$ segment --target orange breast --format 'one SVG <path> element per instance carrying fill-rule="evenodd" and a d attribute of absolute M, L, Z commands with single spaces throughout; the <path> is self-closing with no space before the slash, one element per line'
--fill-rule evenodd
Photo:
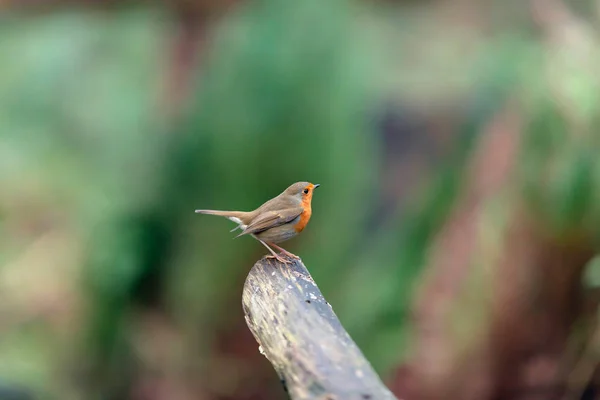
<path fill-rule="evenodd" d="M 311 205 L 312 195 L 313 191 L 310 191 L 309 194 L 304 197 L 302 201 L 302 206 L 304 210 L 300 215 L 300 218 L 298 222 L 294 227 L 295 231 L 299 233 L 305 228 L 309 221 L 311 217 L 312 212 Z"/>
<path fill-rule="evenodd" d="M 309 221 L 311 217 L 312 211 L 310 207 L 309 208 L 305 208 L 303 212 L 301 213 L 300 218 L 298 222 L 294 227 L 295 231 L 299 233 L 305 228 Z"/>

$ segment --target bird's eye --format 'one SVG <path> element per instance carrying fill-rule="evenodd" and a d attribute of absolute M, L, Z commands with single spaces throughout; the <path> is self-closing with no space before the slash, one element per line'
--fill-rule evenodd
<path fill-rule="evenodd" d="M 304 194 L 308 194 L 309 190 L 310 189 L 304 189 L 303 192 Z"/>

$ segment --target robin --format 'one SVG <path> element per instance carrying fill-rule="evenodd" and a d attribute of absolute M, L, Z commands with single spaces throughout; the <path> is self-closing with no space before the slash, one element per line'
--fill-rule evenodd
<path fill-rule="evenodd" d="M 253 211 L 247 212 L 239 211 L 195 210 L 196 213 L 221 216 L 225 217 L 239 225 L 230 231 L 232 232 L 239 228 L 241 232 L 237 237 L 249 234 L 259 241 L 269 250 L 272 255 L 266 258 L 274 258 L 283 263 L 287 263 L 286 259 L 279 256 L 271 247 L 278 249 L 283 254 L 299 260 L 299 257 L 278 246 L 277 244 L 290 239 L 302 232 L 310 220 L 312 212 L 311 203 L 313 191 L 321 185 L 308 182 L 298 182 L 293 184 L 276 197 L 266 202 Z"/>

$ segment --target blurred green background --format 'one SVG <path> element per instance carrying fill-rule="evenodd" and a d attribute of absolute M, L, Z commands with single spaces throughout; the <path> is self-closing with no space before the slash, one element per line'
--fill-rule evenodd
<path fill-rule="evenodd" d="M 196 208 L 251 210 L 295 182 L 305 180 L 322 184 L 313 201 L 313 219 L 302 235 L 284 247 L 300 255 L 351 336 L 386 382 L 395 380 L 393 370 L 407 358 L 411 345 L 409 317 L 415 284 L 425 267 L 427 249 L 460 190 L 470 152 L 496 113 L 516 98 L 525 123 L 520 176 L 538 209 L 552 221 L 549 231 L 594 218 L 598 168 L 597 111 L 597 33 L 593 29 L 567 32 L 571 41 L 556 58 L 573 62 L 558 66 L 551 80 L 545 80 L 552 26 L 561 31 L 559 3 L 517 0 L 361 1 L 339 0 L 174 1 L 170 2 L 44 1 L 1 1 L 0 28 L 0 385 L 1 399 L 27 394 L 40 399 L 284 399 L 278 380 L 245 325 L 240 302 L 245 275 L 266 250 L 251 238 L 232 239 L 230 221 L 193 214 Z M 569 187 L 539 186 L 540 165 L 556 155 L 567 164 L 587 162 L 562 180 Z M 598 2 L 581 0 L 566 3 L 577 18 L 594 27 Z M 576 115 L 566 123 L 560 106 L 547 101 L 554 89 L 549 81 L 563 88 Z M 566 146 L 567 123 L 590 127 L 585 141 Z"/>

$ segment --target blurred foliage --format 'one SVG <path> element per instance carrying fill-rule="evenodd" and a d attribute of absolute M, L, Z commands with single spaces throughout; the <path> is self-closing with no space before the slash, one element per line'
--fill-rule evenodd
<path fill-rule="evenodd" d="M 551 235 L 570 241 L 592 236 L 597 241 L 600 210 L 597 206 L 600 195 L 599 179 L 600 167 L 596 154 L 600 139 L 596 127 L 600 113 L 599 83 L 596 72 L 600 66 L 600 55 L 594 50 L 597 46 L 597 37 L 588 37 L 589 42 L 578 41 L 576 45 L 569 47 L 560 42 L 547 44 L 547 52 L 538 56 L 536 66 L 539 74 L 526 76 L 529 91 L 522 90 L 525 113 L 525 131 L 523 135 L 524 144 L 521 152 L 523 184 L 532 209 L 540 220 L 546 222 L 546 228 Z"/>
<path fill-rule="evenodd" d="M 157 108 L 161 59 L 160 46 L 164 41 L 165 24 L 157 12 L 127 12 L 116 14 L 65 11 L 57 14 L 22 17 L 18 15 L 4 16 L 0 29 L 1 78 L 0 117 L 2 124 L 0 152 L 2 231 L 3 282 L 10 274 L 17 275 L 11 283 L 16 291 L 47 292 L 46 296 L 38 295 L 40 304 L 29 304 L 25 320 L 3 335 L 2 346 L 12 351 L 3 353 L 1 376 L 8 381 L 21 382 L 28 387 L 50 392 L 61 398 L 72 398 L 74 392 L 65 391 L 67 359 L 73 356 L 73 344 L 79 328 L 84 326 L 88 309 L 118 317 L 139 271 L 139 258 L 146 256 L 140 249 L 139 228 L 127 226 L 128 215 L 146 212 L 157 204 L 161 195 L 156 184 L 156 176 L 159 181 L 165 141 Z M 61 321 L 35 321 L 48 305 L 45 301 L 64 303 L 69 310 Z M 4 303 L 3 320 L 18 317 L 19 298 Z M 81 270 L 88 258 L 92 260 L 88 268 Z"/>

